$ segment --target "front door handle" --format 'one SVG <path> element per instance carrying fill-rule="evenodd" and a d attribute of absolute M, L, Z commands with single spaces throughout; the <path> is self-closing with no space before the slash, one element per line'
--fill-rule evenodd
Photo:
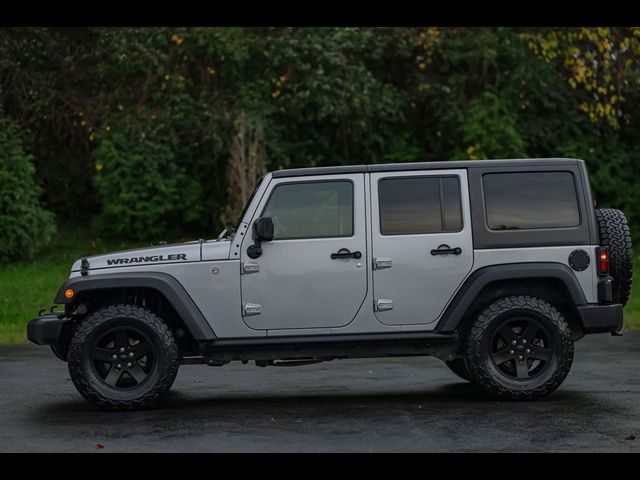
<path fill-rule="evenodd" d="M 348 249 L 344 248 L 342 248 L 337 251 L 339 252 L 331 253 L 331 256 L 330 254 L 331 259 L 336 259 L 353 258 L 357 259 L 361 258 L 362 255 L 360 251 L 356 251 L 352 252 Z"/>
<path fill-rule="evenodd" d="M 432 249 L 430 253 L 435 256 L 436 255 L 447 255 L 451 254 L 456 255 L 460 255 L 462 251 L 460 247 L 451 248 L 447 245 L 446 244 L 442 244 L 436 249 Z"/>

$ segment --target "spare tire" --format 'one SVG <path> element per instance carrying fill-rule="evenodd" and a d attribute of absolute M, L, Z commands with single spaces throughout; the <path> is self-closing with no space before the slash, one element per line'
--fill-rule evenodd
<path fill-rule="evenodd" d="M 599 230 L 601 246 L 607 246 L 609 251 L 609 260 L 610 274 L 613 278 L 612 283 L 613 302 L 625 305 L 629 298 L 631 289 L 633 270 L 633 259 L 632 244 L 629 226 L 625 216 L 622 211 L 616 209 L 607 208 L 603 209 L 596 209 L 595 212 Z"/>

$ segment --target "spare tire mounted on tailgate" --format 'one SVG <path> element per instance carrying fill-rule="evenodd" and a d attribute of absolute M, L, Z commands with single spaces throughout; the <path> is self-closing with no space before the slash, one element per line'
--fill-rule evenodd
<path fill-rule="evenodd" d="M 625 215 L 620 210 L 610 208 L 596 209 L 595 213 L 598 225 L 600 237 L 600 245 L 609 247 L 609 255 L 610 273 L 613 278 L 612 284 L 613 290 L 613 299 L 614 303 L 626 304 L 629 298 L 631 289 L 633 269 L 633 257 L 631 235 Z"/>

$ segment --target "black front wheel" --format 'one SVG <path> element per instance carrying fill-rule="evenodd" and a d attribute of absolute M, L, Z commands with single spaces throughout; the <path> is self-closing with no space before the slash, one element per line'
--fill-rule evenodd
<path fill-rule="evenodd" d="M 475 320 L 466 338 L 465 349 L 465 359 L 472 381 L 489 393 L 500 398 L 515 399 L 533 399 L 542 397 L 554 391 L 564 380 L 568 374 L 572 365 L 574 350 L 570 329 L 562 314 L 553 306 L 541 299 L 528 296 L 512 296 L 497 300 L 485 308 Z"/>
<path fill-rule="evenodd" d="M 114 305 L 95 311 L 84 318 L 77 328 L 69 346 L 68 365 L 71 379 L 81 395 L 101 407 L 112 410 L 145 408 L 155 405 L 173 384 L 179 367 L 178 350 L 174 337 L 165 323 L 155 314 L 141 307 L 130 305 Z"/>

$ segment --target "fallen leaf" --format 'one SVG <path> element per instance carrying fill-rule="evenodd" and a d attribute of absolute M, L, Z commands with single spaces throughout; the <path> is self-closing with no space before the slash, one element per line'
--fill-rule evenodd
<path fill-rule="evenodd" d="M 99 443 L 97 443 L 95 447 L 97 449 L 103 449 L 104 447 L 104 445 Z"/>
<path fill-rule="evenodd" d="M 636 439 L 636 436 L 634 435 L 630 435 L 626 437 L 625 436 L 625 440 L 631 440 L 631 441 Z"/>

